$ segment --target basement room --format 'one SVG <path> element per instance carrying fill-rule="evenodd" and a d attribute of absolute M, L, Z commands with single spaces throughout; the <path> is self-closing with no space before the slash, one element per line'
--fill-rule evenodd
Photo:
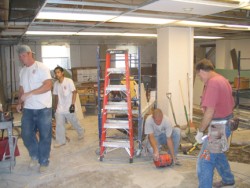
<path fill-rule="evenodd" d="M 188 188 L 250 188 L 250 23 L 250 0 L 244 0 L 31 0 L 1 0 L 0 5 L 0 183 L 0 188 L 56 188 Z"/>

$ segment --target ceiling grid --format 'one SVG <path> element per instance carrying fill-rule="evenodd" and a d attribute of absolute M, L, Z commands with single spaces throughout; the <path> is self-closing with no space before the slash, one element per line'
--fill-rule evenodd
<path fill-rule="evenodd" d="M 157 29 L 170 26 L 181 27 L 194 27 L 194 34 L 197 36 L 216 36 L 228 39 L 235 38 L 246 38 L 250 37 L 250 32 L 249 1 L 237 0 L 167 0 L 46 0 L 33 0 L 32 3 L 28 0 L 18 1 L 20 0 L 5 0 L 0 2 L 0 43 L 5 42 L 15 42 L 24 37 L 31 37 L 27 33 L 46 32 L 48 33 L 39 35 L 87 35 L 94 32 L 97 36 L 102 33 L 111 34 L 122 36 L 126 34 L 147 34 L 151 37 L 157 33 Z M 55 34 L 61 30 L 62 34 Z"/>

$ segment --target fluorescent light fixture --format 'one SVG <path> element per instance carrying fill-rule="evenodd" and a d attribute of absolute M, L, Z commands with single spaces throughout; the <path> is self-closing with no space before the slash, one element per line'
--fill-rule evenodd
<path fill-rule="evenodd" d="M 36 19 L 49 19 L 66 20 L 79 20 L 86 21 L 106 21 L 110 19 L 115 17 L 115 15 L 97 14 L 82 13 L 78 13 L 60 12 L 41 12 L 37 15 Z"/>
<path fill-rule="evenodd" d="M 234 8 L 238 6 L 236 4 L 236 6 L 233 4 L 222 2 L 217 2 L 209 0 L 172 0 L 175 1 L 186 3 L 190 3 L 204 5 L 212 6 L 223 7 L 227 7 L 231 8 L 230 7 Z"/>
<path fill-rule="evenodd" d="M 95 36 L 113 36 L 120 35 L 120 33 L 116 33 L 104 32 L 80 32 L 76 33 L 76 35 L 80 35 Z"/>
<path fill-rule="evenodd" d="M 247 30 L 245 29 L 250 30 L 250 26 L 244 25 L 224 25 L 227 27 L 236 28 L 245 30 Z"/>
<path fill-rule="evenodd" d="M 130 36 L 147 37 L 157 37 L 157 34 L 138 33 L 121 33 L 103 32 L 71 32 L 49 31 L 28 31 L 27 30 L 26 35 L 77 35 L 94 36 Z"/>
<path fill-rule="evenodd" d="M 128 16 L 120 16 L 118 17 L 113 19 L 108 22 L 115 22 L 128 23 L 132 23 L 149 24 L 166 24 L 171 23 L 176 21 L 176 20 L 160 18 L 154 18 L 144 17 Z"/>
<path fill-rule="evenodd" d="M 151 24 L 165 24 L 173 22 L 177 20 L 158 18 L 139 17 L 131 16 L 121 16 L 117 17 L 117 15 L 97 14 L 84 13 L 62 12 L 41 12 L 37 15 L 36 19 L 47 19 L 66 20 L 70 20 L 89 21 L 106 21 L 113 22 L 128 23 L 132 23 Z"/>
<path fill-rule="evenodd" d="M 27 31 L 26 34 L 29 35 L 73 35 L 77 33 L 75 32 L 67 32 L 53 31 Z"/>
<path fill-rule="evenodd" d="M 180 21 L 177 23 L 181 24 L 193 26 L 202 27 L 219 27 L 224 25 L 222 24 L 217 23 L 205 22 L 191 21 Z"/>
<path fill-rule="evenodd" d="M 211 36 L 195 36 L 192 38 L 199 39 L 220 39 L 225 37 Z"/>
<path fill-rule="evenodd" d="M 151 34 L 137 33 L 124 33 L 120 35 L 123 36 L 135 36 L 148 37 L 157 37 L 157 34 Z"/>
<path fill-rule="evenodd" d="M 86 35 L 101 36 L 132 36 L 147 37 L 157 37 L 157 34 L 153 34 L 141 33 L 120 33 L 104 32 L 80 32 L 75 35 Z"/>

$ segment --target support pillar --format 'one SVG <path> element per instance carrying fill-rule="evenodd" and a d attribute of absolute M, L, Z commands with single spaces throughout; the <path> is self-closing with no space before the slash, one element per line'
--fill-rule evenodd
<path fill-rule="evenodd" d="M 184 100 L 189 117 L 192 117 L 193 99 L 193 50 L 194 46 L 193 37 L 193 28 L 167 27 L 169 28 L 162 28 L 158 29 L 157 48 L 157 104 L 158 108 L 162 109 L 163 113 L 167 115 L 171 119 L 174 125 L 174 121 L 169 101 L 166 96 L 166 93 L 172 93 L 172 101 L 174 109 L 177 122 L 180 125 L 186 125 L 187 123 L 185 116 L 184 106 L 182 100 L 179 81 L 181 83 Z M 188 84 L 190 93 L 188 96 Z"/>

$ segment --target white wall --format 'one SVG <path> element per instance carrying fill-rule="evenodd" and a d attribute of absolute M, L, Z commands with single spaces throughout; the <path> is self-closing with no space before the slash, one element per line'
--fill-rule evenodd
<path fill-rule="evenodd" d="M 250 45 L 250 39 L 244 39 L 240 40 L 217 40 L 216 43 L 216 68 L 224 69 L 223 68 L 229 69 L 233 69 L 233 67 L 230 52 L 234 47 L 238 56 L 238 51 L 242 52 L 241 53 L 241 58 L 249 58 L 249 59 L 245 60 L 242 59 L 240 62 L 241 64 L 241 69 L 250 69 Z"/>
<path fill-rule="evenodd" d="M 144 64 L 152 64 L 157 63 L 157 43 L 155 42 L 149 42 L 151 43 L 147 43 L 139 48 L 142 50 L 140 50 L 141 56 L 141 63 Z"/>
<path fill-rule="evenodd" d="M 70 47 L 71 65 L 71 67 L 96 67 L 97 65 L 97 49 L 98 45 L 94 44 L 87 45 L 75 44 L 71 44 Z"/>
<path fill-rule="evenodd" d="M 221 69 L 233 69 L 233 66 L 230 51 L 235 48 L 238 57 L 238 53 L 240 50 L 241 54 L 241 58 L 249 58 L 247 59 L 241 59 L 240 63 L 241 65 L 241 70 L 247 69 L 250 70 L 250 50 L 249 46 L 250 42 L 250 39 L 243 39 L 239 40 L 217 40 L 216 43 L 216 59 L 215 64 L 216 68 Z M 195 80 L 194 91 L 194 104 L 199 106 L 200 102 L 200 97 L 202 94 L 203 88 L 203 84 L 198 78 Z"/>
<path fill-rule="evenodd" d="M 50 44 L 53 45 L 60 44 L 64 44 L 66 43 L 70 45 L 71 67 L 97 67 L 97 50 L 98 46 L 103 44 L 108 46 L 108 48 L 113 48 L 118 45 L 131 45 L 140 46 L 140 51 L 142 59 L 141 58 L 141 63 L 156 63 L 156 38 L 146 39 L 130 38 L 125 38 L 114 40 L 116 39 L 105 39 L 107 40 L 93 39 L 83 40 L 53 39 L 46 38 L 42 39 L 30 39 L 25 42 L 21 44 L 28 44 L 35 53 L 35 59 L 38 61 L 42 61 L 41 47 L 44 43 L 46 45 Z M 10 46 L 3 46 L 1 56 L 6 68 L 7 76 L 6 80 L 4 84 L 7 87 L 5 92 L 9 99 L 10 97 L 11 86 L 10 79 L 10 55 L 9 51 Z M 13 49 L 13 66 L 15 65 L 15 71 L 13 67 L 12 80 L 13 78 L 12 87 L 13 91 L 17 90 L 19 86 L 19 71 L 23 65 L 19 61 L 16 51 L 17 46 L 11 46 Z"/>
<path fill-rule="evenodd" d="M 90 44 L 83 44 L 85 43 L 77 44 L 70 44 L 71 65 L 71 67 L 92 67 L 97 66 L 97 49 L 99 45 L 96 41 L 93 41 L 94 44 L 88 43 Z M 156 63 L 157 54 L 156 56 L 157 50 L 156 43 L 156 39 L 150 39 L 152 40 L 147 40 L 142 42 L 142 44 L 138 43 L 134 44 L 122 44 L 122 46 L 126 47 L 126 45 L 133 45 L 138 46 L 140 47 L 140 51 L 141 57 L 140 62 L 143 64 L 147 64 Z M 110 44 L 107 40 L 107 49 L 112 49 L 121 44 L 117 40 L 117 44 Z"/>

